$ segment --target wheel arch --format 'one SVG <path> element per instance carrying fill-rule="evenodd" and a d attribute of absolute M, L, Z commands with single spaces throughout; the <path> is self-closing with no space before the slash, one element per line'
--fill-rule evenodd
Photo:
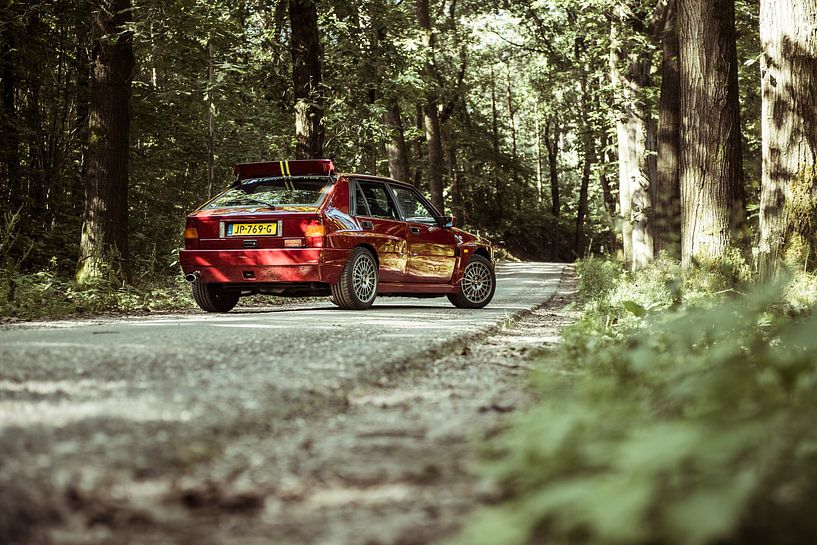
<path fill-rule="evenodd" d="M 479 255 L 491 261 L 491 254 L 489 250 L 485 247 L 483 246 L 479 246 L 474 250 L 473 255 Z"/>
<path fill-rule="evenodd" d="M 357 248 L 364 248 L 368 250 L 374 257 L 376 263 L 378 267 L 380 267 L 380 263 L 378 254 L 375 248 L 371 244 L 367 243 L 362 243 L 352 248 L 352 252 Z"/>

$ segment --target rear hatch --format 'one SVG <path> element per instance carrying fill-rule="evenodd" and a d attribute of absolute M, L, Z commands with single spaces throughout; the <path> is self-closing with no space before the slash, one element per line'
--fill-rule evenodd
<path fill-rule="evenodd" d="M 332 187 L 332 179 L 328 176 L 281 176 L 245 179 L 238 182 L 217 196 L 188 218 L 188 227 L 194 227 L 198 236 L 198 249 L 284 248 L 311 247 L 322 247 L 323 229 L 320 217 L 320 208 Z"/>

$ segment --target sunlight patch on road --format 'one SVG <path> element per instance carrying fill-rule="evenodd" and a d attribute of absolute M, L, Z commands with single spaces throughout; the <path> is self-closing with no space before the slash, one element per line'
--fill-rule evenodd
<path fill-rule="evenodd" d="M 409 501 L 416 492 L 414 487 L 403 484 L 393 484 L 363 488 L 336 487 L 320 490 L 305 499 L 305 503 L 311 507 L 322 508 L 355 504 L 371 504 L 389 502 L 400 502 Z"/>
<path fill-rule="evenodd" d="M 109 400 L 111 399 L 77 402 L 60 402 L 50 403 L 23 401 L 0 401 L 0 428 L 35 426 L 61 427 L 85 420 L 103 418 L 107 420 L 118 419 L 134 422 L 183 422 L 192 419 L 192 414 L 188 411 L 180 411 L 176 408 L 161 404 L 157 399 L 149 399 Z"/>

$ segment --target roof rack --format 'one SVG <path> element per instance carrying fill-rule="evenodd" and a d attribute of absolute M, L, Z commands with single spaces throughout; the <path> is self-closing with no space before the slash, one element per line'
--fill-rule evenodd
<path fill-rule="evenodd" d="M 318 160 L 300 160 L 245 163 L 235 165 L 234 172 L 239 181 L 252 178 L 256 178 L 270 176 L 284 176 L 335 175 L 335 170 L 332 160 L 326 159 Z"/>

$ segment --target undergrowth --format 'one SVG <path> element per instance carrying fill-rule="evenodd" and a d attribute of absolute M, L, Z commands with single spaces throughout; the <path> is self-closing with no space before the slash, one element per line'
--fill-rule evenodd
<path fill-rule="evenodd" d="M 817 341 L 817 278 L 801 274 L 777 285 L 750 288 L 734 284 L 734 275 L 699 271 L 685 272 L 665 260 L 637 273 L 621 273 L 617 264 L 589 259 L 579 264 L 579 299 L 585 304 L 581 319 L 565 330 L 562 345 L 540 362 L 534 380 L 541 401 L 529 411 L 516 417 L 506 432 L 489 444 L 489 474 L 505 492 L 505 500 L 479 513 L 456 542 L 469 545 L 578 544 L 807 544 L 817 535 Z"/>
<path fill-rule="evenodd" d="M 181 276 L 141 281 L 135 285 L 124 285 L 116 281 L 103 279 L 87 285 L 80 285 L 51 271 L 42 271 L 30 274 L 19 274 L 0 268 L 0 317 L 10 317 L 23 319 L 56 318 L 71 316 L 92 315 L 115 312 L 147 312 L 189 309 L 196 308 L 189 289 Z"/>

